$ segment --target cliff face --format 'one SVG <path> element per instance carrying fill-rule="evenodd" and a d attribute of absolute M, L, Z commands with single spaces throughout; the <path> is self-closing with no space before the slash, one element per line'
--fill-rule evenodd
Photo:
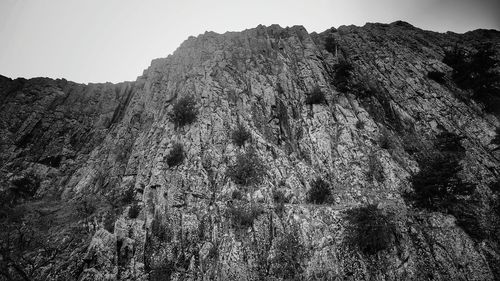
<path fill-rule="evenodd" d="M 302 27 L 283 28 L 272 26 L 222 34 L 208 33 L 187 39 L 170 57 L 155 60 L 134 83 L 80 85 L 63 80 L 2 78 L 0 82 L 1 181 L 5 192 L 22 179 L 35 178 L 39 186 L 34 197 L 15 202 L 31 210 L 38 210 L 36 220 L 51 217 L 43 232 L 43 241 L 56 241 L 61 247 L 48 263 L 29 255 L 38 266 L 29 266 L 18 261 L 30 251 L 18 252 L 3 246 L 2 270 L 12 277 L 24 275 L 13 265 L 20 264 L 29 279 L 86 280 L 169 278 L 173 280 L 282 280 L 494 280 L 500 278 L 500 253 L 495 225 L 498 194 L 488 188 L 500 177 L 500 157 L 492 142 L 499 119 L 485 111 L 451 80 L 451 67 L 442 62 L 445 51 L 457 46 L 473 52 L 480 43 L 491 42 L 497 52 L 500 45 L 500 32 L 480 30 L 463 34 L 442 34 L 421 30 L 402 22 L 390 24 L 368 24 L 363 27 L 345 26 L 318 34 L 310 34 Z M 421 171 L 416 154 L 408 147 L 429 144 L 442 132 L 456 133 L 465 152 L 460 162 L 459 179 L 475 185 L 474 192 L 465 196 L 463 200 L 476 203 L 468 213 L 489 235 L 478 237 L 462 226 L 456 213 L 416 207 L 402 196 L 411 189 L 411 177 Z M 388 233 L 392 238 L 389 246 L 369 254 L 349 242 L 348 235 L 353 227 L 352 210 L 373 203 L 383 214 L 390 214 L 395 233 Z M 235 183 L 229 172 L 240 154 L 252 150 L 265 167 L 263 179 L 247 186 Z M 193 97 L 199 112 L 195 122 L 182 127 L 174 125 L 169 116 L 176 101 L 187 96 Z M 331 194 L 326 204 L 313 204 L 307 195 L 317 178 L 323 180 Z M 180 165 L 171 168 L 165 160 L 176 142 L 183 144 L 185 159 Z M 231 134 L 241 124 L 251 133 L 251 140 L 240 148 L 231 141 Z M 340 87 L 339 66 L 346 62 L 353 66 L 347 87 Z M 326 95 L 324 103 L 310 104 L 305 100 L 316 87 Z M 447 73 L 442 84 L 426 77 L 431 70 Z M 246 215 L 250 212 L 250 223 L 237 223 L 238 210 Z M 325 49 L 327 40 L 335 41 L 335 48 Z M 79 238 L 66 245 L 71 236 Z"/>

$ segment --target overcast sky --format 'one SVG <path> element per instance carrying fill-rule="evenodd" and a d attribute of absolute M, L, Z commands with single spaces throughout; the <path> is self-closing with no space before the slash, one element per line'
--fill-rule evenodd
<path fill-rule="evenodd" d="M 0 74 L 9 77 L 39 77 L 64 78 L 77 82 L 117 82 L 136 79 L 154 58 L 165 57 L 170 54 L 189 36 L 211 31 L 222 33 L 226 31 L 238 31 L 254 27 L 260 24 L 269 25 L 277 23 L 282 26 L 303 25 L 310 32 L 314 31 L 321 32 L 329 28 L 352 24 L 363 25 L 367 22 L 379 22 L 388 23 L 401 19 L 421 28 L 441 32 L 452 31 L 461 33 L 478 28 L 500 29 L 500 1 L 480 0 L 282 0 L 215 0 L 166 0 L 160 1 L 126 0 L 0 0 Z"/>

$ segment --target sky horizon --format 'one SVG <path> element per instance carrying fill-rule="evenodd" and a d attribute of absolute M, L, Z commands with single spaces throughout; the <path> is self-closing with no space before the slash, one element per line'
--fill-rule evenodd
<path fill-rule="evenodd" d="M 14 79 L 20 77 L 29 78 L 38 77 L 61 78 L 80 83 L 95 83 L 133 81 L 148 67 L 153 59 L 167 57 L 190 36 L 197 36 L 207 31 L 222 33 L 229 31 L 240 31 L 258 26 L 276 24 L 283 26 L 303 25 L 309 32 L 321 32 L 333 27 L 350 24 L 361 26 L 368 22 L 390 23 L 400 19 L 422 29 L 443 32 L 449 31 L 462 33 L 480 28 L 500 30 L 500 4 L 490 0 L 422 0 L 418 1 L 398 0 L 365 1 L 357 0 L 290 0 L 286 1 L 268 0 L 241 1 L 233 0 L 186 0 L 182 2 L 151 0 L 147 1 L 131 0 L 88 0 L 84 1 L 70 0 L 1 0 L 0 5 L 0 74 Z"/>

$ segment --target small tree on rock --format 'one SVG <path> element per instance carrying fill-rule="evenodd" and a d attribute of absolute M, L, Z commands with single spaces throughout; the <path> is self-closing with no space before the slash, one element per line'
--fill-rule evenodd
<path fill-rule="evenodd" d="M 185 157 L 183 146 L 183 145 L 179 143 L 175 143 L 177 144 L 174 144 L 170 152 L 166 157 L 166 161 L 169 166 L 170 167 L 174 167 L 180 165 L 183 161 Z"/>
<path fill-rule="evenodd" d="M 378 252 L 389 248 L 395 242 L 398 233 L 397 228 L 392 215 L 386 214 L 374 204 L 360 207 L 350 210 L 347 214 L 347 218 L 351 224 L 347 229 L 347 240 L 348 244 L 357 247 L 362 253 L 370 255 L 376 254 Z"/>
<path fill-rule="evenodd" d="M 311 188 L 308 192 L 308 196 L 307 198 L 308 202 L 315 204 L 323 204 L 328 202 L 331 198 L 331 193 L 330 186 L 327 182 L 322 179 L 318 177 L 319 178 L 317 178 L 311 182 Z"/>
<path fill-rule="evenodd" d="M 185 125 L 193 123 L 196 120 L 198 113 L 196 102 L 193 96 L 186 96 L 181 98 L 180 98 L 174 103 L 172 111 L 169 114 L 170 120 L 176 124 L 176 125 L 181 127 Z"/>
<path fill-rule="evenodd" d="M 241 124 L 238 124 L 237 128 L 233 131 L 231 137 L 234 144 L 241 147 L 242 146 L 249 140 L 250 140 L 251 136 L 250 132 Z"/>
<path fill-rule="evenodd" d="M 227 174 L 235 183 L 240 185 L 247 186 L 252 184 L 256 184 L 261 182 L 265 174 L 265 166 L 262 161 L 258 156 L 255 149 L 251 148 L 248 152 L 237 154 L 236 162 L 228 168 Z"/>

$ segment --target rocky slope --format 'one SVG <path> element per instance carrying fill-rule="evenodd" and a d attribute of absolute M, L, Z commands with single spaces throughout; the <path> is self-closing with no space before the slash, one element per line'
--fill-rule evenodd
<path fill-rule="evenodd" d="M 467 92 L 457 87 L 451 78 L 452 69 L 442 62 L 445 52 L 456 46 L 474 52 L 480 43 L 491 42 L 497 52 L 500 45 L 500 32 L 479 30 L 463 34 L 426 32 L 402 21 L 389 24 L 368 24 L 362 27 L 346 26 L 311 35 L 302 27 L 282 28 L 276 25 L 220 34 L 210 32 L 187 39 L 170 57 L 154 60 L 149 68 L 134 82 L 81 85 L 63 80 L 0 78 L 0 157 L 2 192 L 24 185 L 37 186 L 34 197 L 15 200 L 15 205 L 24 207 L 17 221 L 6 211 L 3 220 L 1 279 L 50 280 L 321 280 L 498 280 L 500 276 L 500 253 L 496 229 L 488 230 L 489 235 L 477 237 L 459 225 L 456 214 L 415 207 L 402 195 L 411 190 L 411 177 L 420 170 L 416 154 L 408 147 L 431 143 L 439 133 L 450 132 L 460 136 L 466 154 L 460 162 L 460 178 L 475 185 L 474 193 L 464 199 L 480 203 L 471 213 L 480 228 L 489 228 L 498 218 L 494 211 L 499 196 L 489 188 L 500 176 L 500 156 L 492 143 L 499 118 L 483 110 L 483 105 L 467 98 Z M 349 243 L 348 234 L 352 228 L 351 211 L 368 204 L 376 204 L 381 212 L 391 215 L 397 233 L 390 246 L 369 255 Z M 240 154 L 253 150 L 265 167 L 263 179 L 248 186 L 238 185 L 228 172 Z M 196 122 L 177 127 L 170 118 L 174 103 L 186 95 L 194 98 L 198 111 Z M 13 249 L 9 234 L 26 231 L 38 233 L 38 251 Z M 326 204 L 313 204 L 308 198 L 308 192 L 318 177 L 325 181 L 332 195 Z M 180 165 L 169 167 L 166 160 L 175 143 L 182 143 L 186 157 Z M 241 124 L 251 133 L 251 140 L 240 148 L 231 141 L 231 134 Z M 340 87 L 338 68 L 342 63 L 353 66 L 347 87 Z M 305 103 L 309 93 L 318 87 L 325 95 L 325 102 L 318 104 Z M 442 84 L 426 77 L 429 70 L 447 73 Z M 237 223 L 238 209 L 246 215 L 252 209 L 249 223 Z M 25 229 L 42 221 L 44 225 L 34 229 Z M 324 48 L 329 39 L 335 43 L 333 48 Z"/>

